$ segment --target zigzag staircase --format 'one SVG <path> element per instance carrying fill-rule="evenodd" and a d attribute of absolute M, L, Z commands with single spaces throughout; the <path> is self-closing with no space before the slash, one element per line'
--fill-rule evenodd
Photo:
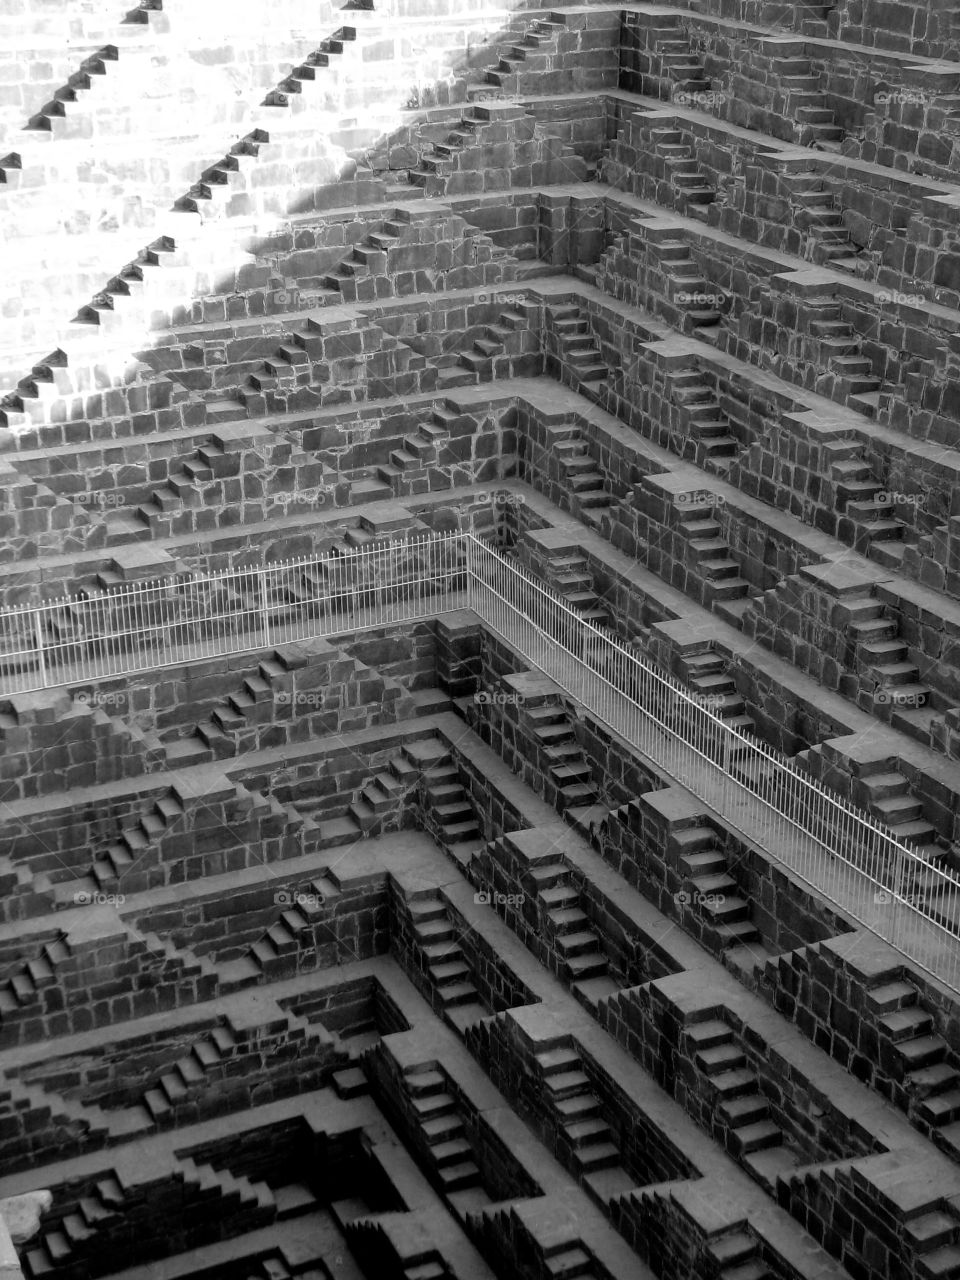
<path fill-rule="evenodd" d="M 508 94 L 527 93 L 540 93 L 548 91 L 544 82 L 550 68 L 550 55 L 556 53 L 559 37 L 566 29 L 566 19 L 562 13 L 551 12 L 542 17 L 537 17 L 527 26 L 528 18 L 515 19 L 513 25 L 522 24 L 515 40 L 508 34 L 506 43 L 500 43 L 498 49 L 498 62 L 484 70 L 484 81 Z"/>
<path fill-rule="evenodd" d="M 551 450 L 557 458 L 571 508 L 583 523 L 597 530 L 601 528 L 604 517 L 618 498 L 609 480 L 594 459 L 586 442 L 578 432 L 575 436 L 551 441 Z"/>
<path fill-rule="evenodd" d="M 696 159 L 692 146 L 684 140 L 682 131 L 665 125 L 649 129 L 649 136 L 653 142 L 655 155 L 662 160 L 669 185 L 674 195 L 674 207 L 701 222 L 708 222 L 709 206 L 717 199 L 717 191 L 709 185 Z"/>
<path fill-rule="evenodd" d="M 676 452 L 683 458 L 693 460 L 706 471 L 719 475 L 725 474 L 741 447 L 717 395 L 695 362 L 686 367 L 665 372 L 664 376 L 668 397 L 678 407 L 682 434 L 681 439 L 671 432 L 671 446 L 678 445 Z"/>
<path fill-rule="evenodd" d="M 606 382 L 610 369 L 605 363 L 588 318 L 577 303 L 556 303 L 547 305 L 545 309 L 552 329 L 557 337 L 559 348 L 558 358 L 561 376 L 590 400 L 599 400 L 600 384 Z"/>
<path fill-rule="evenodd" d="M 774 1183 L 779 1174 L 795 1167 L 803 1161 L 790 1146 L 782 1130 L 770 1117 L 770 1108 L 756 1075 L 747 1065 L 747 1059 L 732 1029 L 722 1021 L 710 1020 L 689 1024 L 684 1028 L 683 1039 L 685 1049 L 702 1075 L 702 1088 L 716 1104 L 716 1127 L 722 1128 L 726 1147 L 758 1181 L 766 1185 Z"/>
<path fill-rule="evenodd" d="M 661 98 L 675 98 L 679 95 L 691 95 L 711 92 L 712 83 L 706 74 L 703 62 L 694 50 L 689 36 L 680 25 L 678 17 L 668 16 L 662 12 L 655 15 L 652 23 L 644 28 L 648 41 L 647 47 L 660 63 L 662 75 L 658 93 Z M 661 25 L 652 25 L 659 21 Z"/>
<path fill-rule="evenodd" d="M 546 694 L 536 700 L 536 705 L 529 701 L 520 706 L 520 721 L 539 746 L 554 794 L 552 801 L 561 812 L 586 808 L 598 802 L 598 795 L 591 768 L 584 756 L 566 708 L 558 695 Z"/>
<path fill-rule="evenodd" d="M 447 905 L 437 891 L 425 891 L 422 895 L 407 899 L 406 905 L 410 917 L 413 947 L 419 954 L 422 970 L 427 976 L 440 1008 L 460 1030 L 487 1015 L 488 1011 L 481 999 L 472 979 L 472 970 L 459 944 L 459 932 L 450 915 Z"/>
<path fill-rule="evenodd" d="M 870 259 L 853 240 L 845 224 L 837 195 L 830 189 L 823 175 L 814 169 L 807 172 L 784 175 L 784 184 L 791 194 L 791 202 L 798 207 L 797 225 L 807 234 L 807 257 L 815 263 L 828 265 L 855 275 L 863 274 L 859 268 L 869 269 Z"/>
<path fill-rule="evenodd" d="M 475 1153 L 466 1133 L 461 1113 L 454 1098 L 448 1091 L 449 1083 L 446 1076 L 431 1062 L 404 1069 L 403 1084 L 418 1119 L 419 1127 L 429 1149 L 429 1158 L 434 1176 L 445 1194 L 471 1189 L 482 1191 L 482 1180 Z M 472 1207 L 479 1208 L 485 1197 L 470 1200 Z"/>
<path fill-rule="evenodd" d="M 577 996 L 592 1006 L 618 989 L 618 985 L 611 973 L 610 962 L 601 942 L 581 906 L 581 894 L 571 871 L 559 855 L 549 854 L 532 863 L 524 875 L 524 887 L 531 889 L 537 908 L 537 918 L 544 923 L 544 938 L 548 946 L 555 950 L 560 962 L 560 973 Z"/>
<path fill-rule="evenodd" d="M 603 1116 L 600 1102 L 592 1087 L 577 1049 L 569 1042 L 536 1049 L 534 1056 L 543 1087 L 544 1104 L 556 1128 L 558 1157 L 578 1179 L 588 1184 L 605 1200 L 633 1185 L 633 1180 L 623 1166 L 621 1154 L 613 1131 Z"/>

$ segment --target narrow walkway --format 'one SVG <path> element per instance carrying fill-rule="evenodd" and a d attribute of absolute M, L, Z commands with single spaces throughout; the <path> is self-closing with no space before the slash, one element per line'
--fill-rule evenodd
<path fill-rule="evenodd" d="M 717 738 L 704 738 L 701 751 L 658 722 L 626 692 L 627 672 L 608 680 L 589 667 L 487 583 L 476 582 L 471 603 L 485 623 L 622 738 L 629 749 L 643 753 L 714 810 L 722 820 L 788 868 L 812 888 L 954 990 L 960 990 L 960 940 L 923 913 L 884 888 L 902 883 L 900 869 L 886 865 L 890 854 L 898 852 L 891 839 L 889 853 L 883 849 L 883 838 L 873 839 L 865 826 L 861 843 L 856 839 L 856 818 L 847 818 L 839 807 L 833 814 L 819 801 L 819 788 L 809 787 L 811 824 L 822 827 L 828 840 L 823 842 L 804 832 L 791 819 L 736 780 L 724 766 L 711 759 L 707 750 L 719 755 Z M 865 863 L 873 875 L 846 860 L 852 856 Z M 523 594 L 528 610 L 534 599 L 532 590 Z M 806 785 L 801 779 L 795 789 L 793 803 Z M 788 798 L 779 778 L 781 799 Z M 545 596 L 544 613 L 551 611 Z M 778 783 L 764 782 L 772 790 Z"/>

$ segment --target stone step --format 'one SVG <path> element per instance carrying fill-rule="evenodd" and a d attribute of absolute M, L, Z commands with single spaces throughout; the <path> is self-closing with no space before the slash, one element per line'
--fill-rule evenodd
<path fill-rule="evenodd" d="M 731 1130 L 729 1141 L 735 1153 L 741 1155 L 782 1145 L 783 1141 L 783 1132 L 771 1120 L 762 1120 Z"/>

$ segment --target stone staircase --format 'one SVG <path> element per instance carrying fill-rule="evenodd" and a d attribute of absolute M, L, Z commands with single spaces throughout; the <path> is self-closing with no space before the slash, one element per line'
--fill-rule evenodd
<path fill-rule="evenodd" d="M 411 1106 L 417 1116 L 421 1133 L 429 1149 L 429 1160 L 434 1176 L 446 1194 L 473 1188 L 482 1189 L 482 1178 L 455 1099 L 448 1091 L 448 1079 L 431 1062 L 404 1069 L 403 1085 L 409 1096 Z"/>
<path fill-rule="evenodd" d="M 431 362 L 437 369 L 437 389 L 438 393 L 460 386 L 476 385 L 480 382 L 494 380 L 501 365 L 498 358 L 506 354 L 513 329 L 501 323 L 482 325 L 479 333 L 470 346 L 440 356 Z"/>
<path fill-rule="evenodd" d="M 939 836 L 935 826 L 925 818 L 922 802 L 916 798 L 905 775 L 882 760 L 875 765 L 860 764 L 853 781 L 852 798 L 854 803 L 889 828 L 900 842 L 908 845 L 925 864 L 948 867 L 953 857 L 947 841 Z M 820 779 L 826 774 L 828 766 L 821 746 L 815 745 L 797 757 L 798 761 L 815 778 Z M 912 893 L 914 886 L 905 886 L 901 892 Z"/>
<path fill-rule="evenodd" d="M 551 442 L 551 451 L 557 459 L 564 489 L 568 496 L 570 508 L 582 522 L 594 529 L 600 530 L 605 515 L 617 498 L 609 480 L 593 458 L 587 442 L 578 431 L 575 436 Z"/>
<path fill-rule="evenodd" d="M 31 372 L 0 399 L 0 425 L 12 429 L 40 428 L 66 415 L 74 400 L 89 388 L 89 370 L 84 369 L 82 354 L 72 359 L 64 349 L 57 348 L 31 368 Z M 129 409 L 132 397 L 146 396 L 149 400 L 155 393 L 156 375 L 147 363 L 134 359 L 127 361 L 122 375 L 113 379 L 113 386 L 100 392 L 99 400 L 88 397 L 87 406 L 91 417 L 104 415 L 109 412 L 120 414 Z M 188 397 L 185 389 L 170 385 L 167 405 L 176 406 Z M 85 344 L 93 330 L 84 328 L 81 335 Z M 37 437 L 42 444 L 43 432 L 38 430 Z M 76 324 L 73 330 L 80 331 L 82 325 Z M 112 316 L 112 308 L 104 308 Z"/>
<path fill-rule="evenodd" d="M 909 648 L 901 634 L 899 622 L 889 616 L 886 605 L 871 594 L 843 601 L 850 615 L 844 632 L 853 644 L 854 665 L 873 682 L 872 709 L 876 713 L 892 706 L 924 708 L 930 704 L 932 691 L 922 680 L 920 669 L 909 657 Z"/>
<path fill-rule="evenodd" d="M 794 1168 L 802 1161 L 788 1143 L 783 1132 L 771 1117 L 768 1102 L 734 1032 L 724 1021 L 711 1020 L 689 1024 L 684 1028 L 685 1056 L 690 1058 L 701 1075 L 700 1085 L 703 1095 L 716 1104 L 714 1126 L 720 1130 L 726 1149 L 758 1180 L 767 1185 L 774 1181 L 778 1173 Z"/>
<path fill-rule="evenodd" d="M 538 705 L 521 704 L 519 713 L 521 724 L 538 744 L 550 783 L 555 790 L 555 805 L 562 812 L 571 808 L 587 807 L 597 802 L 598 793 L 592 777 L 592 770 L 584 757 L 566 708 L 556 695 L 545 695 Z"/>
<path fill-rule="evenodd" d="M 815 170 L 804 173 L 785 175 L 784 182 L 791 195 L 791 203 L 798 207 L 797 224 L 806 234 L 806 251 L 804 256 L 815 263 L 828 265 L 855 275 L 861 274 L 860 267 L 869 267 L 869 259 L 855 243 L 845 225 L 839 199 L 831 190 L 822 174 Z"/>
<path fill-rule="evenodd" d="M 693 48 L 689 35 L 683 31 L 678 18 L 669 19 L 661 12 L 653 19 L 664 24 L 659 26 L 649 25 L 645 27 L 649 49 L 660 68 L 665 85 L 661 85 L 659 97 L 676 99 L 678 95 L 690 95 L 711 92 L 712 82 L 706 74 L 703 62 Z"/>
<path fill-rule="evenodd" d="M 431 413 L 431 421 L 419 424 L 415 432 L 405 437 L 401 448 L 391 451 L 390 465 L 375 468 L 380 481 L 389 488 L 390 494 L 401 494 L 411 482 L 423 479 L 429 469 L 439 464 L 441 447 L 450 440 L 450 423 L 454 416 L 449 411 L 433 409 Z"/>
<path fill-rule="evenodd" d="M 531 23 L 526 15 L 518 20 L 524 24 L 516 39 L 499 45 L 497 62 L 484 70 L 483 81 L 501 90 L 506 94 L 535 93 L 548 92 L 543 80 L 550 70 L 551 55 L 556 55 L 559 38 L 567 28 L 565 16 L 558 12 L 550 12 L 542 17 L 535 17 Z"/>
<path fill-rule="evenodd" d="M 759 1242 L 748 1230 L 734 1229 L 711 1237 L 704 1243 L 704 1253 L 715 1268 L 716 1280 L 777 1280 L 777 1273 L 763 1262 Z"/>
<path fill-rule="evenodd" d="M 662 201 L 703 222 L 707 222 L 709 205 L 716 201 L 717 191 L 707 181 L 696 159 L 692 146 L 684 141 L 682 131 L 666 125 L 649 129 L 649 135 L 654 145 L 654 154 L 662 163 L 674 198 L 670 201 Z"/>
<path fill-rule="evenodd" d="M 262 152 L 273 146 L 268 130 L 256 128 L 233 144 L 225 156 L 203 171 L 197 183 L 175 201 L 174 208 L 183 212 L 200 213 L 207 219 L 216 211 L 227 211 L 238 187 L 245 190 L 249 183 L 249 172 L 255 168 Z"/>
<path fill-rule="evenodd" d="M 826 3 L 819 3 L 815 0 L 804 0 L 798 8 L 799 30 L 805 35 L 824 40 L 830 36 L 829 17 L 838 7 L 841 0 L 830 0 Z"/>
<path fill-rule="evenodd" d="M 891 964 L 865 978 L 855 977 L 848 985 L 853 996 L 863 982 L 861 1024 L 868 1034 L 867 1043 L 872 1044 L 871 1065 L 884 1079 L 883 1093 L 905 1111 L 911 1122 L 954 1159 L 960 1157 L 960 1060 L 955 1047 L 940 1034 L 921 997 L 920 990 L 891 955 Z M 795 1021 L 798 1007 L 809 1005 L 810 964 L 817 961 L 816 947 L 770 957 L 765 963 L 761 986 L 770 991 L 776 1010 Z M 812 1039 L 817 1018 L 800 1025 Z"/>
<path fill-rule="evenodd" d="M 179 1156 L 179 1165 L 183 1170 L 184 1191 L 192 1198 L 207 1200 L 216 1196 L 216 1208 L 221 1214 L 230 1203 L 249 1217 L 248 1230 L 262 1224 L 272 1222 L 276 1215 L 276 1204 L 270 1187 L 264 1182 L 250 1180 L 242 1175 L 234 1175 L 227 1168 L 214 1169 L 211 1165 L 197 1162 L 186 1156 Z"/>
<path fill-rule="evenodd" d="M 37 1245 L 31 1247 L 21 1261 L 27 1280 L 32 1280 L 63 1273 L 62 1269 L 73 1261 L 74 1244 L 82 1244 L 95 1239 L 98 1233 L 108 1229 L 122 1217 L 126 1197 L 123 1187 L 116 1177 L 110 1174 L 96 1182 L 89 1193 L 80 1198 L 75 1211 L 65 1216 L 57 1229 L 44 1231 Z"/>
<path fill-rule="evenodd" d="M 178 241 L 170 236 L 162 235 L 138 252 L 137 256 L 122 267 L 90 301 L 79 308 L 72 334 L 90 339 L 121 326 L 133 330 L 149 328 L 150 313 L 171 297 L 189 297 L 193 289 L 194 274 L 192 270 L 193 257 L 187 241 Z"/>
<path fill-rule="evenodd" d="M 580 1179 L 602 1185 L 609 1196 L 617 1188 L 624 1190 L 633 1183 L 623 1166 L 621 1154 L 613 1131 L 603 1116 L 600 1102 L 583 1067 L 581 1056 L 570 1043 L 536 1049 L 533 1057 L 542 1082 L 543 1104 L 555 1128 L 558 1158 Z"/>
<path fill-rule="evenodd" d="M 810 334 L 818 343 L 818 362 L 828 370 L 817 378 L 813 389 L 854 408 L 872 418 L 876 416 L 879 407 L 882 383 L 874 374 L 871 361 L 863 354 L 861 337 L 850 322 L 843 319 L 841 305 L 826 297 L 817 306 L 818 318 L 810 322 Z"/>
<path fill-rule="evenodd" d="M 409 170 L 409 180 L 412 185 L 420 187 L 427 196 L 445 195 L 447 188 L 447 178 L 452 172 L 456 161 L 466 148 L 480 145 L 476 132 L 487 122 L 475 113 L 465 113 L 442 143 L 435 143 L 420 154 L 418 167 Z"/>
<path fill-rule="evenodd" d="M 299 815 L 315 823 L 318 849 L 325 849 L 359 841 L 365 837 L 380 834 L 387 819 L 396 819 L 401 803 L 415 792 L 419 779 L 419 769 L 413 766 L 402 751 L 389 759 L 385 767 L 370 777 L 357 789 L 356 798 L 349 801 L 344 814 L 332 818 L 320 816 L 327 803 L 324 796 L 298 798 L 293 806 Z"/>
<path fill-rule="evenodd" d="M 755 946 L 760 943 L 760 933 L 752 921 L 750 904 L 742 897 L 736 880 L 729 874 L 727 858 L 717 843 L 717 833 L 710 827 L 697 825 L 679 830 L 671 835 L 671 846 L 682 881 L 681 889 L 677 896 L 677 904 L 682 916 L 689 914 L 696 918 L 705 943 L 710 949 L 720 953 L 741 946 Z"/>
<path fill-rule="evenodd" d="M 842 538 L 862 553 L 886 562 L 885 552 L 895 552 L 894 561 L 902 560 L 905 526 L 894 515 L 895 509 L 889 501 L 877 500 L 878 494 L 884 493 L 884 486 L 876 480 L 871 465 L 864 455 L 864 446 L 856 441 L 825 441 L 821 448 L 830 456 L 829 477 L 834 484 L 838 507 L 851 525 L 850 536 Z"/>
<path fill-rule="evenodd" d="M 153 803 L 148 811 L 134 824 L 122 830 L 119 840 L 110 845 L 103 854 L 95 858 L 90 868 L 89 875 L 101 891 L 113 891 L 119 886 L 126 873 L 134 868 L 135 864 L 170 831 L 184 815 L 183 803 L 175 788 L 171 788 L 163 797 Z M 75 886 L 68 883 L 61 886 L 62 894 L 73 900 L 76 896 Z"/>
<path fill-rule="evenodd" d="M 0 1088 L 0 1121 L 5 1137 L 0 1157 L 0 1170 L 12 1172 L 26 1159 L 38 1165 L 51 1157 L 44 1152 L 38 1139 L 48 1127 L 55 1131 L 50 1140 L 54 1144 L 55 1158 L 63 1158 L 68 1154 L 92 1151 L 110 1145 L 121 1136 L 132 1137 L 139 1130 L 150 1129 L 150 1118 L 142 1109 L 132 1108 L 121 1117 L 104 1111 L 98 1106 L 63 1097 L 52 1090 L 48 1093 L 42 1086 L 31 1084 L 21 1077 L 5 1077 Z"/>
<path fill-rule="evenodd" d="M 407 899 L 414 948 L 419 954 L 422 970 L 427 976 L 442 1011 L 452 1017 L 458 1026 L 464 1026 L 485 1016 L 487 1011 L 472 980 L 472 971 L 458 940 L 460 932 L 452 920 L 447 905 L 436 891 L 428 891 L 422 896 Z"/>
<path fill-rule="evenodd" d="M 678 406 L 682 434 L 671 433 L 670 444 L 680 456 L 693 461 L 707 471 L 720 475 L 725 474 L 734 458 L 741 451 L 741 446 L 714 390 L 704 379 L 704 374 L 692 363 L 689 367 L 665 372 L 665 382 L 669 399 Z"/>
<path fill-rule="evenodd" d="M 26 129 L 46 133 L 59 140 L 78 136 L 74 119 L 75 109 L 82 104 L 84 95 L 92 90 L 97 78 L 107 75 L 109 64 L 118 62 L 120 55 L 118 47 L 108 43 L 83 59 L 77 71 L 72 74 L 66 83 L 54 92 L 53 98 L 29 119 Z"/>
<path fill-rule="evenodd" d="M 279 706 L 286 707 L 288 720 L 294 715 L 297 695 L 290 690 L 293 674 L 306 666 L 308 659 L 299 648 L 274 650 L 270 657 L 258 663 L 257 674 L 244 677 L 240 688 L 214 707 L 209 716 L 188 735 L 166 745 L 166 759 L 170 768 L 182 768 L 216 759 L 232 758 L 256 745 L 256 739 L 247 744 L 248 733 L 261 725 L 268 726 L 276 721 Z M 352 666 L 338 683 L 384 679 L 374 670 L 358 660 L 344 656 L 342 660 Z M 318 695 L 316 709 L 323 709 Z"/>
<path fill-rule="evenodd" d="M 601 602 L 594 589 L 594 579 L 585 556 L 576 551 L 559 551 L 550 555 L 542 564 L 542 576 L 549 586 L 553 588 L 566 604 L 594 626 L 609 627 L 611 620 L 609 612 Z"/>
<path fill-rule="evenodd" d="M 544 923 L 543 936 L 548 946 L 556 951 L 561 965 L 560 974 L 572 988 L 579 982 L 591 982 L 590 990 L 595 993 L 599 988 L 596 979 L 609 979 L 607 995 L 618 989 L 610 973 L 610 964 L 601 942 L 580 905 L 581 896 L 572 873 L 560 855 L 550 854 L 534 861 L 532 857 L 523 878 L 524 889 L 532 892 L 537 908 L 537 918 Z"/>
<path fill-rule="evenodd" d="M 799 144 L 838 154 L 845 134 L 820 87 L 820 81 L 809 58 L 802 56 L 773 57 L 770 70 L 777 79 L 778 87 L 787 92 L 787 111 L 797 123 L 799 134 L 796 140 Z"/>
<path fill-rule="evenodd" d="M 171 1071 L 161 1076 L 155 1087 L 146 1091 L 143 1103 L 156 1124 L 163 1125 L 172 1122 L 175 1109 L 197 1086 L 203 1084 L 206 1072 L 212 1065 L 221 1063 L 235 1046 L 236 1040 L 229 1027 L 225 1025 L 214 1029 L 191 1046 L 190 1052 L 175 1063 Z"/>
<path fill-rule="evenodd" d="M 879 1061 L 883 1070 L 901 1082 L 910 1099 L 908 1116 L 926 1131 L 934 1131 L 934 1141 L 956 1159 L 960 1154 L 960 1069 L 955 1049 L 935 1030 L 933 1019 L 922 1006 L 918 988 L 904 977 L 893 980 L 884 977 L 868 985 L 865 998 L 868 1007 L 876 1016 L 879 1035 Z"/>
<path fill-rule="evenodd" d="M 30 1018 L 42 1019 L 47 1013 L 56 1012 L 63 1007 L 63 987 L 76 987 L 78 980 L 88 979 L 95 968 L 96 950 L 89 954 L 85 945 L 74 946 L 65 933 L 43 945 L 37 957 L 25 963 L 15 975 L 0 986 L 0 1034 L 4 1043 L 9 1044 L 17 1029 L 16 1024 Z M 169 940 L 150 933 L 139 934 L 129 929 L 123 934 L 122 941 L 130 970 L 137 969 L 147 985 L 152 975 L 155 983 L 163 979 L 168 983 L 184 984 L 217 990 L 219 983 L 217 972 L 209 963 L 186 948 L 178 948 Z M 133 982 L 133 976 L 127 975 L 126 986 Z M 115 947 L 118 939 L 114 936 L 110 946 Z"/>
<path fill-rule="evenodd" d="M 690 247 L 684 240 L 677 239 L 677 229 L 645 228 L 646 246 L 652 262 L 663 275 L 666 297 L 675 315 L 675 321 L 682 332 L 689 333 L 712 343 L 716 340 L 723 315 L 720 289 L 706 279 L 693 257 Z"/>
<path fill-rule="evenodd" d="M 728 673 L 726 660 L 717 653 L 707 652 L 680 657 L 678 675 L 690 691 L 694 698 L 733 729 L 749 735 L 755 732 L 755 721 L 747 714 L 745 704 L 732 677 Z"/>
<path fill-rule="evenodd" d="M 708 502 L 693 501 L 680 503 L 677 507 L 677 531 L 688 547 L 688 556 L 696 572 L 703 580 L 703 599 L 706 607 L 727 606 L 745 600 L 751 590 L 749 583 L 741 577 L 739 565 L 731 556 L 729 545 L 723 538 L 721 527 L 713 517 L 713 506 Z"/>
<path fill-rule="evenodd" d="M 557 338 L 559 349 L 559 360 L 563 371 L 578 391 L 595 400 L 593 384 L 605 382 L 610 371 L 604 361 L 589 320 L 577 303 L 547 304 L 546 311 L 551 327 Z"/>
<path fill-rule="evenodd" d="M 416 783 L 411 780 L 403 755 L 397 755 L 387 762 L 387 767 L 368 779 L 360 789 L 356 800 L 350 803 L 348 813 L 365 837 L 380 834 L 388 817 L 396 817 L 401 804 L 414 788 Z"/>
<path fill-rule="evenodd" d="M 335 898 L 339 891 L 334 883 L 322 876 L 310 883 L 309 890 L 299 894 L 294 902 L 280 913 L 275 921 L 250 949 L 249 956 L 266 981 L 275 981 L 290 978 L 304 970 L 317 968 L 319 943 L 317 928 L 330 913 L 325 904 L 331 897 Z M 327 941 L 332 941 L 336 934 L 331 932 Z"/>
<path fill-rule="evenodd" d="M 331 56 L 342 55 L 346 44 L 356 40 L 356 29 L 349 27 L 341 27 L 330 37 L 323 40 L 317 50 L 314 51 L 273 89 L 269 92 L 264 101 L 264 106 L 279 107 L 287 107 L 291 96 L 303 94 L 305 84 L 310 84 L 317 79 L 317 71 L 329 67 Z"/>
<path fill-rule="evenodd" d="M 464 864 L 483 843 L 482 831 L 472 803 L 460 780 L 459 770 L 450 752 L 438 739 L 428 739 L 423 741 L 405 744 L 401 752 L 408 763 L 421 772 L 423 802 L 428 829 L 436 832 L 436 838 L 458 861 Z"/>

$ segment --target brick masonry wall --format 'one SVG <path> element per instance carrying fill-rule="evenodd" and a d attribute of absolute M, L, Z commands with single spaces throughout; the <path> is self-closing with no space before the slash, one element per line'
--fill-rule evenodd
<path fill-rule="evenodd" d="M 10 1046 L 115 1024 L 152 1013 L 215 998 L 219 984 L 218 976 L 187 953 L 170 952 L 160 940 L 137 937 L 120 928 L 101 937 L 58 941 L 45 948 L 45 956 L 53 966 L 53 977 L 3 1014 L 0 1030 L 0 1043 Z"/>
<path fill-rule="evenodd" d="M 310 1023 L 318 1023 L 328 1031 L 344 1038 L 370 1030 L 376 1030 L 383 1036 L 410 1030 L 409 1025 L 392 998 L 375 976 L 338 982 L 335 986 L 316 989 L 282 1000 L 280 1005 Z"/>
<path fill-rule="evenodd" d="M 196 954 L 220 964 L 244 956 L 290 906 L 296 895 L 316 896 L 313 877 L 285 874 L 278 867 L 267 884 L 238 887 L 235 891 L 196 901 L 187 906 L 172 904 L 151 908 L 133 916 L 138 928 L 149 929 L 171 939 L 178 946 L 189 945 Z M 301 970 L 307 972 L 387 953 L 390 943 L 389 916 L 386 887 L 382 877 L 342 877 L 338 892 L 326 891 L 323 902 L 312 919 L 310 932 L 291 960 L 289 976 Z"/>
<path fill-rule="evenodd" d="M 9 721 L 2 730 L 4 752 L 0 768 L 3 794 L 7 800 L 22 799 L 85 785 L 98 785 L 152 773 L 163 767 L 155 747 L 135 728 L 80 699 L 75 700 L 63 689 L 14 695 L 2 701 Z"/>

